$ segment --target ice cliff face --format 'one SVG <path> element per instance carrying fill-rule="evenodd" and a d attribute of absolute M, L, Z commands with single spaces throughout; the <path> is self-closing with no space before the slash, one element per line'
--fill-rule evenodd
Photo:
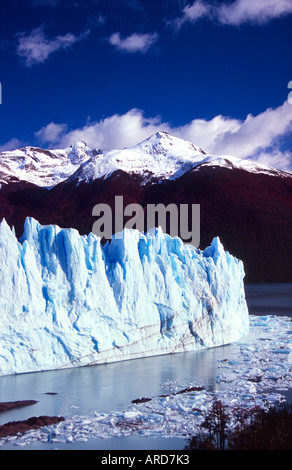
<path fill-rule="evenodd" d="M 54 225 L 42 226 L 34 219 L 27 217 L 22 238 L 18 240 L 4 219 L 0 226 L 0 375 L 95 364 L 218 346 L 235 341 L 248 332 L 248 316 L 243 283 L 244 272 L 242 262 L 225 252 L 218 238 L 214 239 L 211 246 L 202 251 L 162 233 L 160 229 L 144 234 L 134 230 L 124 230 L 122 239 L 114 236 L 111 242 L 103 247 L 97 237 L 92 234 L 81 236 L 75 229 L 62 229 Z"/>

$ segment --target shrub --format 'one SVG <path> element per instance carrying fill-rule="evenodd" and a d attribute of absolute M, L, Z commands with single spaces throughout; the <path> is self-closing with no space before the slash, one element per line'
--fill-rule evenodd
<path fill-rule="evenodd" d="M 209 450 L 222 450 L 226 449 L 233 450 L 292 450 L 292 407 L 288 404 L 280 405 L 276 407 L 271 407 L 267 409 L 256 407 L 251 409 L 239 408 L 235 408 L 231 411 L 227 412 L 227 408 L 223 406 L 222 401 L 214 400 L 210 409 L 206 414 L 202 427 L 208 431 L 192 437 L 186 449 Z M 230 424 L 232 419 L 236 423 L 230 431 Z"/>

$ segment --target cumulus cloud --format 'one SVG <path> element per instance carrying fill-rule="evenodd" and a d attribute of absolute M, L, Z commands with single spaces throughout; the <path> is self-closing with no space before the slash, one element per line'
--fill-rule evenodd
<path fill-rule="evenodd" d="M 22 145 L 20 141 L 16 138 L 12 138 L 12 139 L 5 143 L 1 145 L 0 146 L 0 152 L 14 150 L 21 147 Z"/>
<path fill-rule="evenodd" d="M 216 23 L 235 26 L 247 23 L 262 25 L 274 19 L 286 16 L 292 13 L 292 4 L 291 0 L 235 0 L 232 2 L 211 3 L 205 0 L 195 0 L 192 5 L 187 5 L 183 8 L 181 16 L 175 19 L 172 23 L 178 30 L 186 23 L 194 23 L 203 18 L 206 18 Z"/>
<path fill-rule="evenodd" d="M 185 23 L 195 23 L 200 19 L 206 17 L 210 17 L 211 13 L 211 6 L 202 0 L 197 0 L 191 5 L 187 5 L 183 8 L 181 16 L 177 18 L 173 21 L 173 25 L 179 30 Z"/>
<path fill-rule="evenodd" d="M 279 148 L 269 152 L 268 151 L 259 153 L 255 159 L 258 163 L 268 166 L 281 169 L 281 170 L 291 172 L 292 170 L 292 154 L 288 151 L 281 151 Z"/>
<path fill-rule="evenodd" d="M 133 146 L 145 139 L 157 131 L 166 131 L 177 137 L 187 140 L 204 149 L 207 153 L 215 155 L 230 155 L 242 158 L 251 158 L 256 161 L 287 170 L 288 168 L 292 169 L 292 162 L 290 153 L 281 151 L 279 139 L 292 134 L 292 107 L 287 101 L 277 108 L 270 108 L 255 116 L 249 115 L 243 120 L 235 119 L 219 115 L 210 120 L 196 119 L 182 126 L 174 127 L 163 121 L 158 117 L 146 118 L 141 110 L 133 109 L 122 115 L 117 114 L 98 121 L 88 123 L 80 128 L 68 131 L 66 124 L 50 123 L 35 134 L 42 145 L 47 144 L 51 147 L 67 147 L 77 140 L 83 140 L 92 148 L 101 148 L 105 150 L 109 150 Z"/>
<path fill-rule="evenodd" d="M 124 51 L 128 53 L 138 53 L 136 52 L 145 53 L 158 39 L 158 33 L 148 34 L 142 34 L 134 33 L 124 38 L 122 38 L 119 32 L 116 32 L 111 35 L 108 40 L 110 44 L 120 50 Z"/>
<path fill-rule="evenodd" d="M 56 124 L 52 122 L 47 125 L 41 128 L 39 131 L 35 132 L 35 136 L 39 141 L 43 143 L 54 142 L 58 142 L 58 141 L 66 131 L 67 129 L 67 125 L 65 124 Z"/>
<path fill-rule="evenodd" d="M 265 24 L 274 19 L 291 14 L 292 12 L 292 4 L 291 0 L 237 0 L 232 3 L 222 4 L 217 10 L 217 15 L 220 22 L 224 24 L 239 25 L 248 22 L 261 24 Z"/>
<path fill-rule="evenodd" d="M 218 121 L 217 132 L 213 132 L 213 139 L 210 139 L 209 143 L 206 147 L 208 152 L 223 153 L 228 154 L 244 158 L 254 154 L 270 146 L 280 137 L 292 131 L 292 107 L 287 101 L 277 108 L 269 108 L 256 116 L 248 115 L 245 120 L 232 120 L 227 118 L 219 117 L 213 118 Z M 209 121 L 207 128 L 213 123 Z M 196 129 L 196 123 L 194 120 L 194 126 Z"/>
<path fill-rule="evenodd" d="M 71 33 L 68 33 L 62 36 L 60 35 L 52 39 L 47 38 L 44 33 L 43 26 L 41 26 L 34 29 L 29 33 L 17 33 L 17 53 L 20 58 L 24 60 L 24 64 L 28 67 L 31 67 L 37 64 L 45 62 L 51 55 L 59 50 L 66 50 L 73 46 L 74 44 L 87 38 L 89 30 L 86 31 L 78 36 Z"/>
<path fill-rule="evenodd" d="M 101 148 L 105 150 L 110 150 L 134 145 L 148 137 L 158 129 L 167 130 L 168 126 L 161 123 L 160 118 L 145 118 L 142 112 L 136 109 L 133 109 L 122 115 L 115 114 L 102 120 L 88 123 L 83 127 L 66 132 L 66 125 L 51 123 L 44 127 L 34 135 L 40 140 L 41 144 L 48 144 L 52 147 L 57 146 L 62 147 L 66 147 L 78 140 L 84 140 L 90 148 Z M 55 138 L 52 137 L 55 132 Z"/>

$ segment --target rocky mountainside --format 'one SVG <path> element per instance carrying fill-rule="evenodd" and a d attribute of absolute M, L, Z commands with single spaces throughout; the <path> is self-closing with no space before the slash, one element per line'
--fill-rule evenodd
<path fill-rule="evenodd" d="M 244 262 L 247 282 L 292 282 L 292 174 L 229 156 L 209 156 L 199 147 L 164 132 L 158 132 L 133 148 L 106 152 L 88 148 L 84 142 L 77 142 L 67 149 L 47 150 L 32 147 L 0 153 L 0 221 L 4 217 L 10 226 L 14 226 L 17 236 L 22 236 L 25 217 L 33 217 L 43 224 L 56 224 L 64 228 L 76 228 L 82 234 L 89 234 L 96 218 L 92 216 L 93 207 L 99 203 L 109 204 L 115 211 L 115 195 L 123 196 L 124 204 L 137 203 L 143 206 L 146 214 L 147 204 L 200 204 L 200 249 L 208 247 L 214 237 L 219 236 L 224 248 Z"/>

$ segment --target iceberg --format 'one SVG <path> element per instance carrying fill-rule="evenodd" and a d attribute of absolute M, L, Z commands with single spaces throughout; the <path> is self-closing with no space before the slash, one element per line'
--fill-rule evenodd
<path fill-rule="evenodd" d="M 63 229 L 56 225 L 43 225 L 29 216 L 25 221 L 23 235 L 19 240 L 4 218 L 0 225 L 0 375 L 86 366 L 157 355 L 184 352 L 219 346 L 237 341 L 249 332 L 249 317 L 243 282 L 244 276 L 243 263 L 224 250 L 219 238 L 214 238 L 210 246 L 203 250 L 184 244 L 180 238 L 167 235 L 159 228 L 143 233 L 133 229 L 125 229 L 119 234 L 113 236 L 111 241 L 103 245 L 99 237 L 93 234 L 81 236 L 76 229 Z"/>

